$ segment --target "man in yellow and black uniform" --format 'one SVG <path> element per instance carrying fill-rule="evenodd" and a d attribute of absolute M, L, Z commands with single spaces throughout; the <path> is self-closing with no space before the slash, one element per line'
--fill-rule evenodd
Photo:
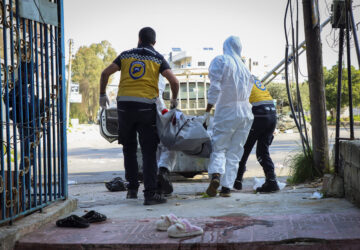
<path fill-rule="evenodd" d="M 152 205 L 164 203 L 166 199 L 157 193 L 157 171 L 156 152 L 159 141 L 156 129 L 156 106 L 155 101 L 159 94 L 158 83 L 160 73 L 169 81 L 172 93 L 171 108 L 177 107 L 177 96 L 179 83 L 163 56 L 156 51 L 153 47 L 156 41 L 156 35 L 154 29 L 147 27 L 140 30 L 139 37 L 138 47 L 121 53 L 114 61 L 114 62 L 103 71 L 100 82 L 100 106 L 105 108 L 108 101 L 105 90 L 110 75 L 120 70 L 121 74 L 117 98 L 119 143 L 123 145 L 123 149 L 125 170 L 125 176 L 128 182 L 128 189 L 127 198 L 132 199 L 136 199 L 139 185 L 138 176 L 138 166 L 136 154 L 137 150 L 137 135 L 138 133 L 143 159 L 144 198 L 144 205 Z"/>
<path fill-rule="evenodd" d="M 252 111 L 254 116 L 254 120 L 244 147 L 244 152 L 241 160 L 239 163 L 239 167 L 236 180 L 235 179 L 234 188 L 240 190 L 242 189 L 242 183 L 243 175 L 246 169 L 246 162 L 256 142 L 257 142 L 256 152 L 257 160 L 263 168 L 265 174 L 266 180 L 262 187 L 257 188 L 256 192 L 273 192 L 279 190 L 274 169 L 274 165 L 269 153 L 269 147 L 274 139 L 273 135 L 276 125 L 276 109 L 272 97 L 264 85 L 254 76 L 254 83 L 249 100 L 252 105 Z"/>

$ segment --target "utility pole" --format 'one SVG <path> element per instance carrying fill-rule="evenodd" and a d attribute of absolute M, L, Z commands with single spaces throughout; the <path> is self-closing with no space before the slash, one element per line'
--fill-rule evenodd
<path fill-rule="evenodd" d="M 73 39 L 70 39 L 69 42 L 69 56 L 68 73 L 67 89 L 66 102 L 67 106 L 66 113 L 67 114 L 66 125 L 67 129 L 69 126 L 69 121 L 70 107 L 70 103 L 71 81 L 71 71 L 72 55 Z"/>
<path fill-rule="evenodd" d="M 326 113 L 326 107 L 325 86 L 323 76 L 322 47 L 320 33 L 320 24 L 318 14 L 317 0 L 303 0 L 303 11 L 307 61 L 308 76 L 310 97 L 311 116 L 312 134 L 312 140 L 313 154 L 315 167 L 319 169 L 322 172 L 329 167 L 329 153 L 327 124 Z"/>

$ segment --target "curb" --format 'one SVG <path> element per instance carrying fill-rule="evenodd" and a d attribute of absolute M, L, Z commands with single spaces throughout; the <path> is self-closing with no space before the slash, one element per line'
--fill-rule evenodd
<path fill-rule="evenodd" d="M 23 236 L 38 229 L 40 227 L 59 217 L 69 213 L 73 211 L 77 208 L 77 199 L 70 199 L 72 198 L 62 201 L 57 201 L 50 205 L 44 208 L 42 212 L 36 212 L 13 222 L 12 226 L 6 225 L 0 227 L 0 250 L 6 250 L 13 249 L 17 240 L 18 240 Z"/>

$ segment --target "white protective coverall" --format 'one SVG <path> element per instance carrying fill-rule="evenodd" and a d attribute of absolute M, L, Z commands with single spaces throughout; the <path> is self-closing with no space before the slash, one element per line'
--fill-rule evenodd
<path fill-rule="evenodd" d="M 158 167 L 163 167 L 167 168 L 171 173 L 174 168 L 176 163 L 176 151 L 172 151 L 168 150 L 165 146 L 160 143 L 158 146 L 158 153 L 157 151 L 158 157 Z M 157 107 L 157 111 L 161 114 L 162 110 L 167 108 L 166 107 L 166 106 L 163 99 L 163 93 L 165 89 L 166 85 L 164 77 L 160 74 L 159 77 L 158 87 L 159 89 L 159 97 L 156 102 Z"/>
<path fill-rule="evenodd" d="M 253 84 L 253 80 L 251 74 L 244 64 L 241 59 L 241 54 L 242 46 L 238 37 L 231 36 L 223 43 L 223 55 L 214 58 L 209 67 L 210 87 L 208 91 L 208 104 L 216 104 L 214 118 L 212 144 L 213 146 L 213 151 L 211 155 L 208 170 L 209 174 L 217 173 L 221 174 L 220 185 L 227 188 L 232 188 L 236 177 L 240 159 L 243 153 L 243 148 L 249 133 L 253 120 L 253 116 L 250 103 L 249 98 Z"/>

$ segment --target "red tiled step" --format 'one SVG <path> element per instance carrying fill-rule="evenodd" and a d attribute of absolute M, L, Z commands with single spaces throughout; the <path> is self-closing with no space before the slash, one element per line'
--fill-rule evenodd
<path fill-rule="evenodd" d="M 91 224 L 89 228 L 82 229 L 66 228 L 57 228 L 54 222 L 22 238 L 16 245 L 16 250 L 31 249 L 43 250 L 52 249 L 145 249 L 237 249 L 286 249 L 290 247 L 298 249 L 360 249 L 360 211 L 359 213 L 335 214 L 322 214 L 271 216 L 252 217 L 242 216 L 196 218 L 187 218 L 193 223 L 204 228 L 204 235 L 191 238 L 176 239 L 168 238 L 167 233 L 156 231 L 154 222 L 155 218 L 143 220 L 108 220 L 102 223 Z"/>

